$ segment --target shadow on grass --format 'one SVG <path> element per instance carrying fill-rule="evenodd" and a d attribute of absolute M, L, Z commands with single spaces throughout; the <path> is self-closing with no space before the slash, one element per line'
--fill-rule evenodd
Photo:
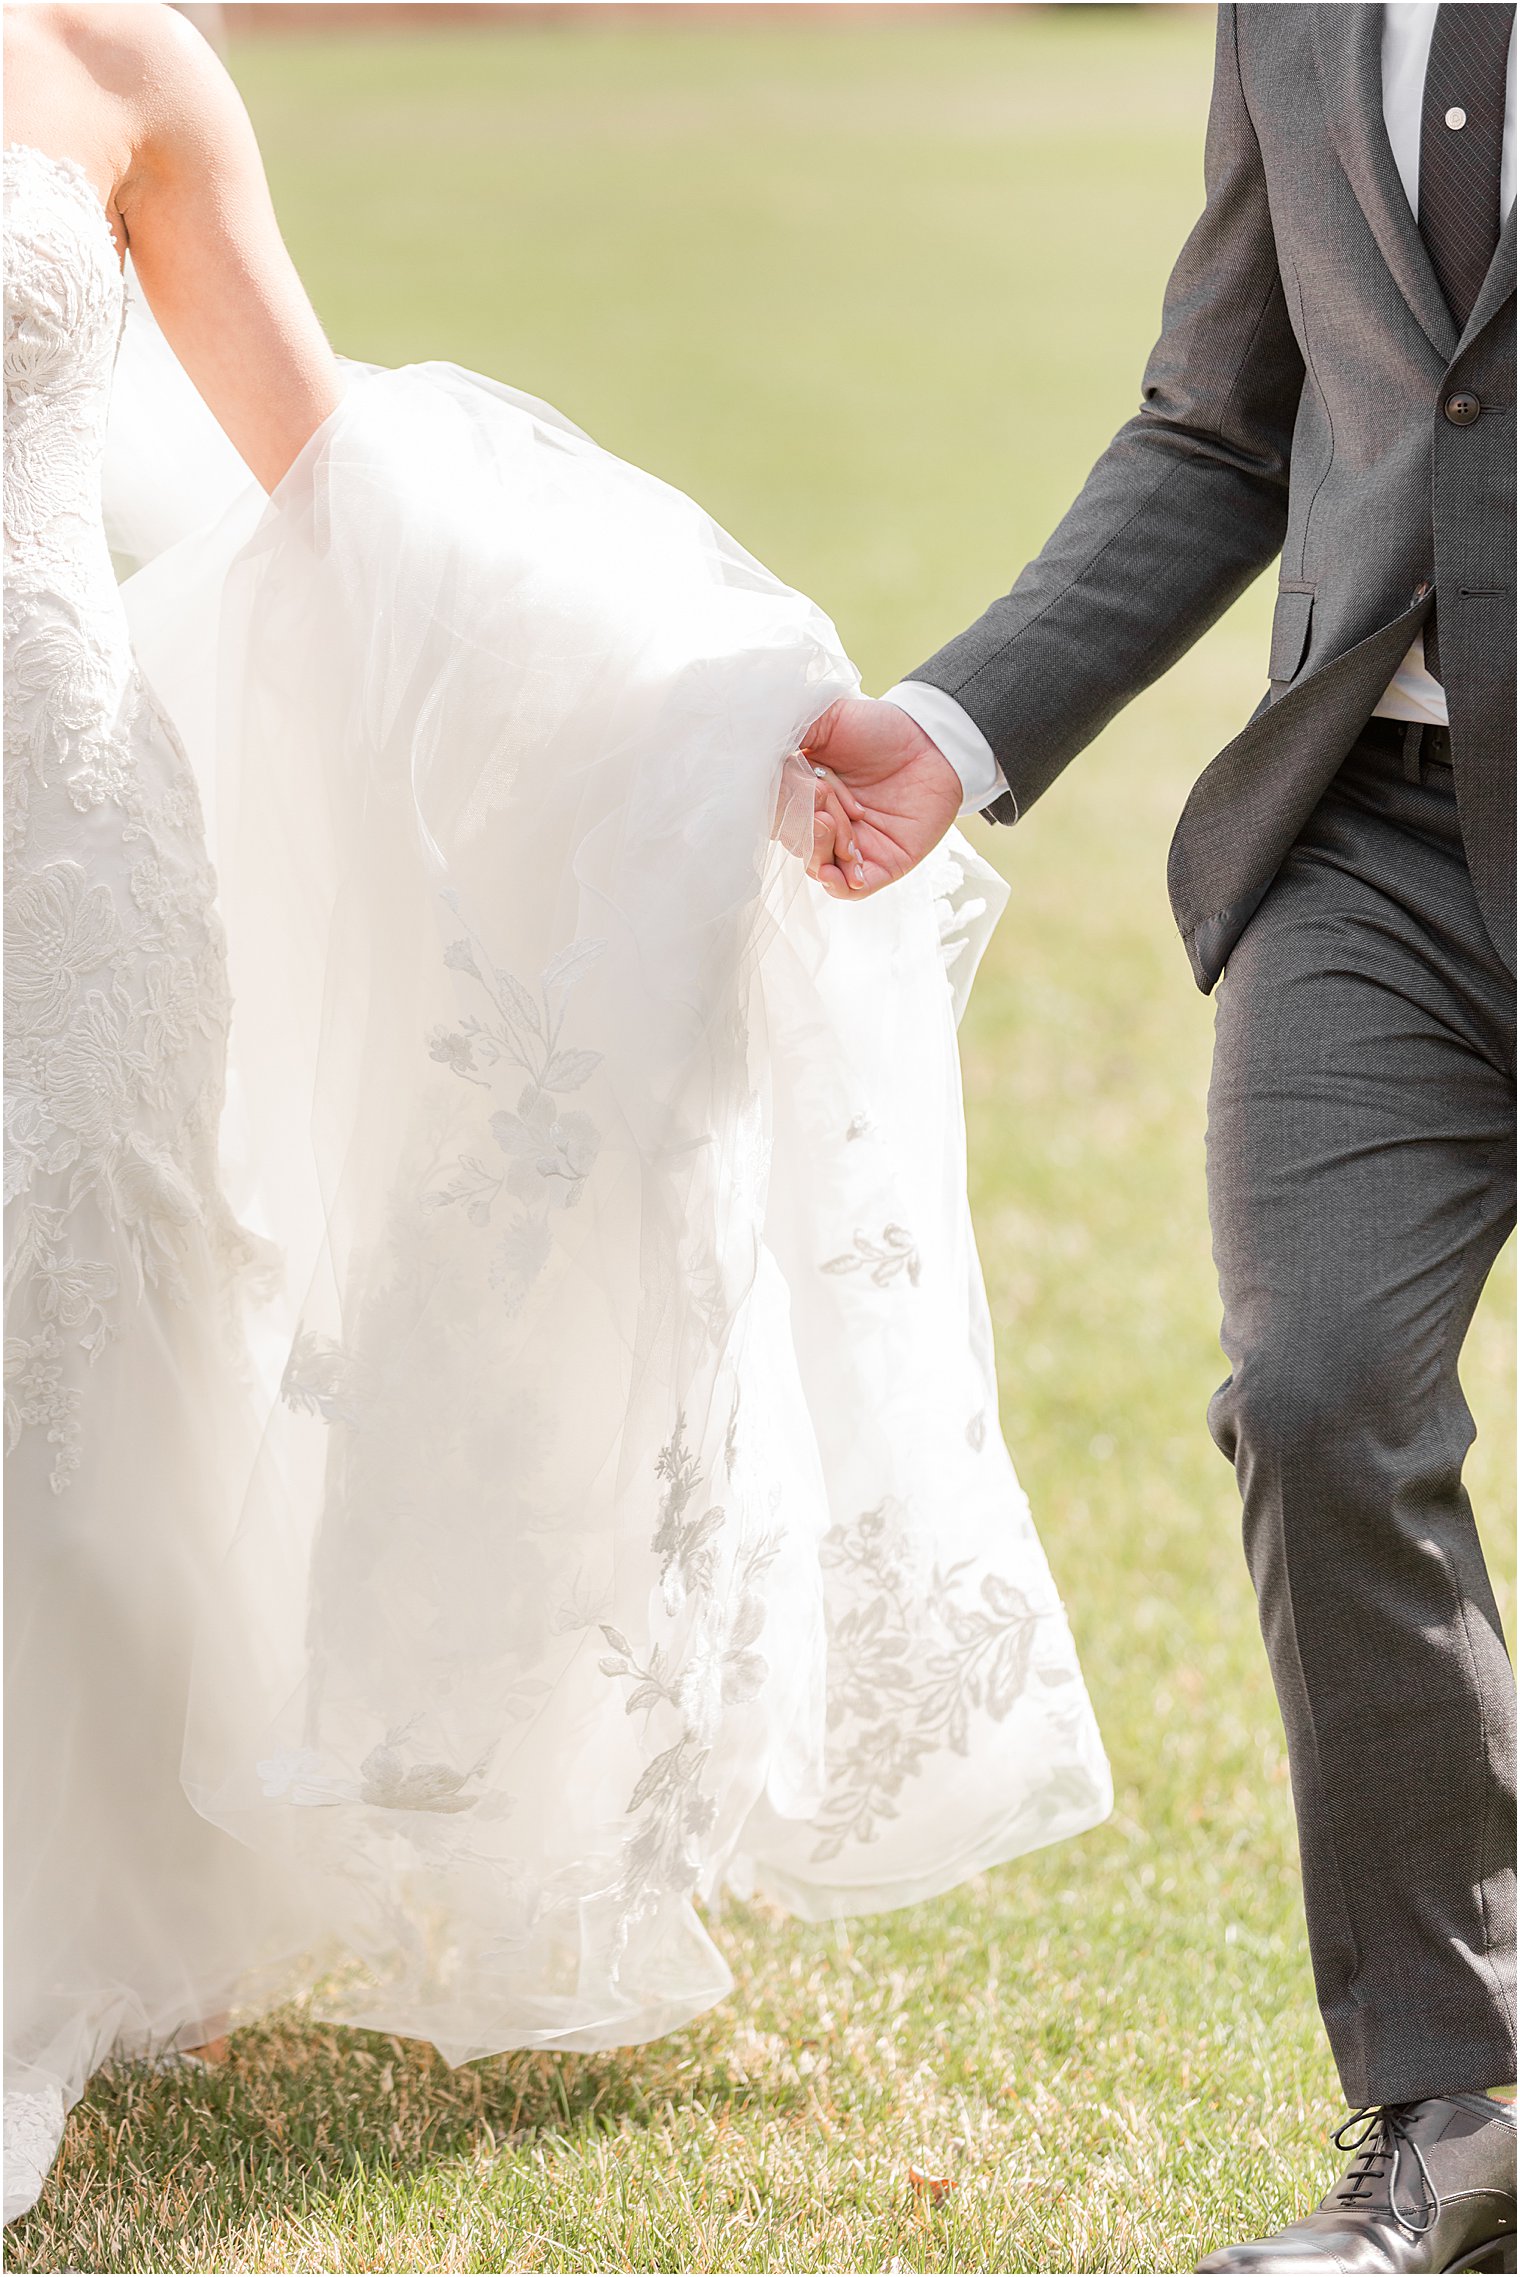
<path fill-rule="evenodd" d="M 522 2051 L 452 2069 L 429 2044 L 309 2020 L 297 2005 L 234 2033 L 226 2061 L 213 2067 L 117 2065 L 98 2074 L 75 2112 L 40 2206 L 6 2231 L 7 2270 L 57 2269 L 60 2240 L 89 2268 L 218 2268 L 217 2244 L 301 2220 L 356 2186 L 400 2186 L 441 2168 L 476 2168 L 546 2146 L 636 2136 L 679 2110 L 727 2125 L 760 2115 L 782 2119 L 808 2103 L 806 2086 L 768 2068 L 764 2083 L 752 2080 L 720 2051 L 694 2053 L 691 2036 L 598 2055 Z M 175 2233 L 187 2256 L 155 2261 L 139 2256 L 163 2245 Z"/>

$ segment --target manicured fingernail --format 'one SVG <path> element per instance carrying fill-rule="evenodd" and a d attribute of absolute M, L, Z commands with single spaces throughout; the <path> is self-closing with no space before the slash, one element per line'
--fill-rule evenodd
<path fill-rule="evenodd" d="M 847 851 L 850 858 L 858 863 L 859 857 L 858 852 L 858 848 L 852 840 L 847 847 Z"/>
<path fill-rule="evenodd" d="M 863 885 L 865 882 L 865 873 L 863 864 L 856 862 L 855 867 L 855 875 L 857 882 Z"/>

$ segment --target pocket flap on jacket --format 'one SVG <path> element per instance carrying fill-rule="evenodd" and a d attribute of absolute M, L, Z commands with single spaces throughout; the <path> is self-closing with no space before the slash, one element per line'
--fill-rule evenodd
<path fill-rule="evenodd" d="M 1315 593 L 1312 587 L 1280 589 L 1273 619 L 1268 677 L 1274 682 L 1291 681 L 1298 671 L 1307 648 Z"/>

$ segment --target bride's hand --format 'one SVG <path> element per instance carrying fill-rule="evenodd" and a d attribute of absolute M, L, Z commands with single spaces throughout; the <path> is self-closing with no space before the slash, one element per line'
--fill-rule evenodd
<path fill-rule="evenodd" d="M 809 869 L 836 899 L 861 899 L 909 872 L 937 845 L 956 819 L 962 801 L 961 779 L 940 750 L 906 713 L 881 699 L 847 698 L 832 704 L 802 739 L 802 752 L 815 772 L 815 858 Z M 836 819 L 836 809 L 843 809 L 847 830 Z"/>
<path fill-rule="evenodd" d="M 807 862 L 808 873 L 839 899 L 866 891 L 866 873 L 856 831 L 860 807 L 826 767 L 809 763 L 812 785 L 812 847 Z"/>
<path fill-rule="evenodd" d="M 864 869 L 855 834 L 855 802 L 826 768 L 808 763 L 799 750 L 790 752 L 783 765 L 772 824 L 772 837 L 805 865 L 808 874 L 835 892 L 847 891 L 851 878 L 863 882 Z"/>

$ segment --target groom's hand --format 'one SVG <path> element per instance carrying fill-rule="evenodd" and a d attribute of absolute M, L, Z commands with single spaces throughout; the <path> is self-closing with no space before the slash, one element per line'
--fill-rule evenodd
<path fill-rule="evenodd" d="M 909 872 L 937 845 L 957 818 L 963 795 L 960 777 L 938 747 L 904 711 L 881 699 L 847 698 L 832 704 L 802 739 L 802 752 L 814 769 L 823 769 L 840 787 L 852 825 L 853 859 L 841 844 L 835 859 L 817 864 L 815 875 L 836 899 L 861 899 Z"/>

